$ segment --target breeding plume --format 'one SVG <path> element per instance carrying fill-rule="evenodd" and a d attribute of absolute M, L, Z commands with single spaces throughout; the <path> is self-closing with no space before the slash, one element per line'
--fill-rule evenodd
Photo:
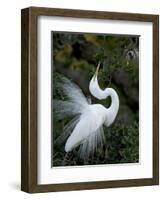
<path fill-rule="evenodd" d="M 58 141 L 61 140 L 67 139 L 65 146 L 65 151 L 68 152 L 72 151 L 75 147 L 79 146 L 79 153 L 81 158 L 86 158 L 95 152 L 98 146 L 103 144 L 105 140 L 103 129 L 103 126 L 109 127 L 114 121 L 117 115 L 119 107 L 119 100 L 118 96 L 116 92 L 113 88 L 107 88 L 103 90 L 100 87 L 98 81 L 98 74 L 100 62 L 97 67 L 96 71 L 90 82 L 89 87 L 90 93 L 96 98 L 101 100 L 106 98 L 110 96 L 111 98 L 111 105 L 107 108 L 100 104 L 91 104 L 90 99 L 87 99 L 80 88 L 75 84 L 66 78 L 61 77 L 61 82 L 59 85 L 62 89 L 68 100 L 66 101 L 58 100 L 54 100 L 56 118 L 61 119 L 65 118 L 70 117 L 72 118 L 68 124 L 64 128 L 63 134 L 58 138 Z"/>

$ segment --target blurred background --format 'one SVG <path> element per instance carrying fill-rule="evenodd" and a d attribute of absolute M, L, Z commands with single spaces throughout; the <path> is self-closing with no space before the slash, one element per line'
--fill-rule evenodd
<path fill-rule="evenodd" d="M 101 88 L 112 87 L 117 91 L 120 101 L 120 108 L 115 122 L 108 128 L 104 127 L 104 132 L 106 140 L 105 145 L 101 148 L 98 149 L 95 155 L 84 161 L 79 158 L 78 153 L 78 147 L 65 158 L 65 153 L 64 149 L 66 138 L 61 142 L 56 142 L 58 137 L 62 134 L 64 126 L 69 122 L 69 118 L 62 120 L 57 119 L 55 116 L 53 107 L 53 115 L 52 119 L 53 125 L 53 130 L 52 134 L 53 138 L 52 156 L 53 154 L 52 163 L 53 166 L 74 165 L 86 165 L 105 164 L 128 163 L 134 163 L 139 161 L 139 36 L 114 35 L 94 34 L 69 33 L 61 32 L 52 32 L 52 55 L 53 59 L 52 72 L 53 81 L 52 86 L 52 96 L 53 100 L 58 99 L 64 100 L 66 98 L 61 90 L 57 86 L 57 82 L 59 82 L 59 76 L 64 76 L 68 78 L 78 85 L 86 96 L 91 98 L 93 103 L 100 103 L 108 108 L 111 102 L 110 98 L 100 101 L 91 96 L 89 89 L 89 82 L 95 72 L 98 62 L 102 63 L 100 69 L 98 76 L 99 83 Z"/>

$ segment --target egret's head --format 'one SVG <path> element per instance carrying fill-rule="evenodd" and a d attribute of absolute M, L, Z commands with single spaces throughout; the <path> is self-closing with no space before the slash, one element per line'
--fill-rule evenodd
<path fill-rule="evenodd" d="M 101 93 L 101 90 L 99 86 L 98 79 L 97 78 L 100 65 L 100 62 L 99 62 L 96 69 L 95 73 L 91 79 L 90 82 L 89 87 L 90 93 L 95 97 L 97 98 L 101 95 L 98 93 Z"/>
<path fill-rule="evenodd" d="M 100 66 L 100 62 L 99 62 L 96 69 L 94 76 L 94 81 L 95 79 L 98 75 L 98 73 Z"/>

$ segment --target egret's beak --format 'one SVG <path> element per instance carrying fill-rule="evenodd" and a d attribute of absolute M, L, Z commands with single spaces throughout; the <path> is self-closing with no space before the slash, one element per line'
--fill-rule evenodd
<path fill-rule="evenodd" d="M 94 79 L 97 77 L 100 66 L 100 61 L 97 66 L 96 71 L 94 77 Z"/>

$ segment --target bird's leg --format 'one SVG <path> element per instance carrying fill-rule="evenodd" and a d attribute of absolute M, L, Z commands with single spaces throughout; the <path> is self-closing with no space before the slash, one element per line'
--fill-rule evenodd
<path fill-rule="evenodd" d="M 66 153 L 62 162 L 62 165 L 66 166 L 64 165 L 66 165 L 66 161 L 67 161 L 69 156 L 69 152 L 66 152 Z"/>
<path fill-rule="evenodd" d="M 73 152 L 76 156 L 78 153 L 78 152 L 74 147 Z"/>

